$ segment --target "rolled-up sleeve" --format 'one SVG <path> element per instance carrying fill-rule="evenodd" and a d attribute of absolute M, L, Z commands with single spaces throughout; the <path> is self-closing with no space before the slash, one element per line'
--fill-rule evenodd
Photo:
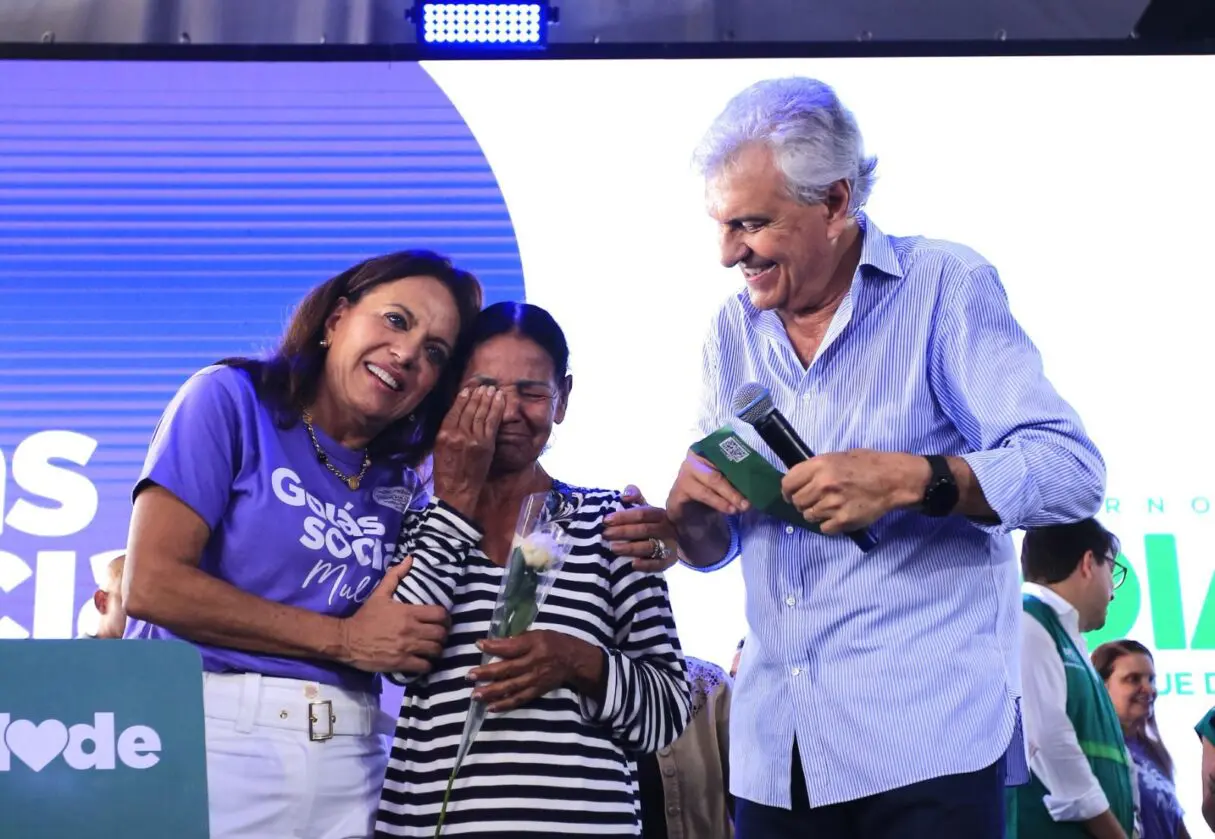
<path fill-rule="evenodd" d="M 1004 530 L 1054 525 L 1080 520 L 1098 513 L 1105 491 L 1106 471 L 1102 456 L 1085 431 L 1080 418 L 1046 378 L 1038 350 L 1011 313 L 1006 293 L 993 266 L 985 265 L 946 279 L 939 305 L 930 357 L 933 386 L 940 405 L 973 451 L 963 455 Z"/>
<path fill-rule="evenodd" d="M 690 693 L 685 664 L 677 635 L 666 583 L 662 575 L 646 574 L 634 571 L 630 557 L 616 557 L 611 568 L 611 598 L 616 624 L 614 649 L 607 649 L 606 688 L 601 702 L 586 696 L 580 698 L 582 713 L 586 719 L 608 727 L 614 740 L 625 750 L 649 754 L 674 742 L 686 727 L 690 716 Z"/>

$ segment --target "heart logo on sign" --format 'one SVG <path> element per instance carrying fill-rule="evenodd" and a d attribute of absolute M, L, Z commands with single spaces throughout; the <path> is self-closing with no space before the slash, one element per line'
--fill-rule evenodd
<path fill-rule="evenodd" d="M 38 725 L 28 720 L 17 720 L 8 726 L 5 738 L 9 750 L 35 772 L 39 772 L 58 756 L 67 745 L 69 737 L 67 728 L 62 722 L 55 720 L 47 720 Z"/>

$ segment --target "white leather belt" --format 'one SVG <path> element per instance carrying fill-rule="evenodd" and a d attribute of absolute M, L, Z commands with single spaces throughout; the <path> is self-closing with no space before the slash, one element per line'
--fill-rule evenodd
<path fill-rule="evenodd" d="M 252 673 L 234 674 L 204 673 L 204 710 L 207 717 L 234 722 L 237 730 L 247 733 L 259 726 L 306 732 L 310 740 L 320 742 L 336 736 L 366 736 L 384 732 L 387 719 L 379 707 L 377 697 L 314 682 L 264 676 Z"/>

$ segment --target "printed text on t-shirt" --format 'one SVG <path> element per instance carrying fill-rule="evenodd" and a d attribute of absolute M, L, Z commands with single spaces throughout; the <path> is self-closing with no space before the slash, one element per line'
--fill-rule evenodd
<path fill-rule="evenodd" d="M 298 474 L 286 467 L 280 467 L 273 472 L 271 480 L 274 494 L 284 504 L 295 507 L 306 507 L 310 514 L 303 519 L 300 544 L 311 550 L 325 553 L 332 559 L 320 558 L 306 576 L 301 587 L 306 588 L 312 585 L 330 586 L 329 602 L 332 606 L 340 597 L 360 604 L 367 598 L 382 575 L 386 560 L 393 556 L 395 545 L 382 541 L 387 531 L 384 523 L 376 515 L 352 516 L 353 502 L 340 507 L 331 502 L 325 502 L 305 490 Z M 363 568 L 370 570 L 355 580 Z"/>

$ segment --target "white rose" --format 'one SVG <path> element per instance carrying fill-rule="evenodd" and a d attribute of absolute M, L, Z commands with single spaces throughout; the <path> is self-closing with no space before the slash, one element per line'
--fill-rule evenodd
<path fill-rule="evenodd" d="M 561 547 L 555 538 L 546 533 L 538 532 L 530 535 L 521 541 L 518 546 L 523 556 L 526 566 L 537 571 L 545 571 L 552 567 L 562 552 Z"/>

